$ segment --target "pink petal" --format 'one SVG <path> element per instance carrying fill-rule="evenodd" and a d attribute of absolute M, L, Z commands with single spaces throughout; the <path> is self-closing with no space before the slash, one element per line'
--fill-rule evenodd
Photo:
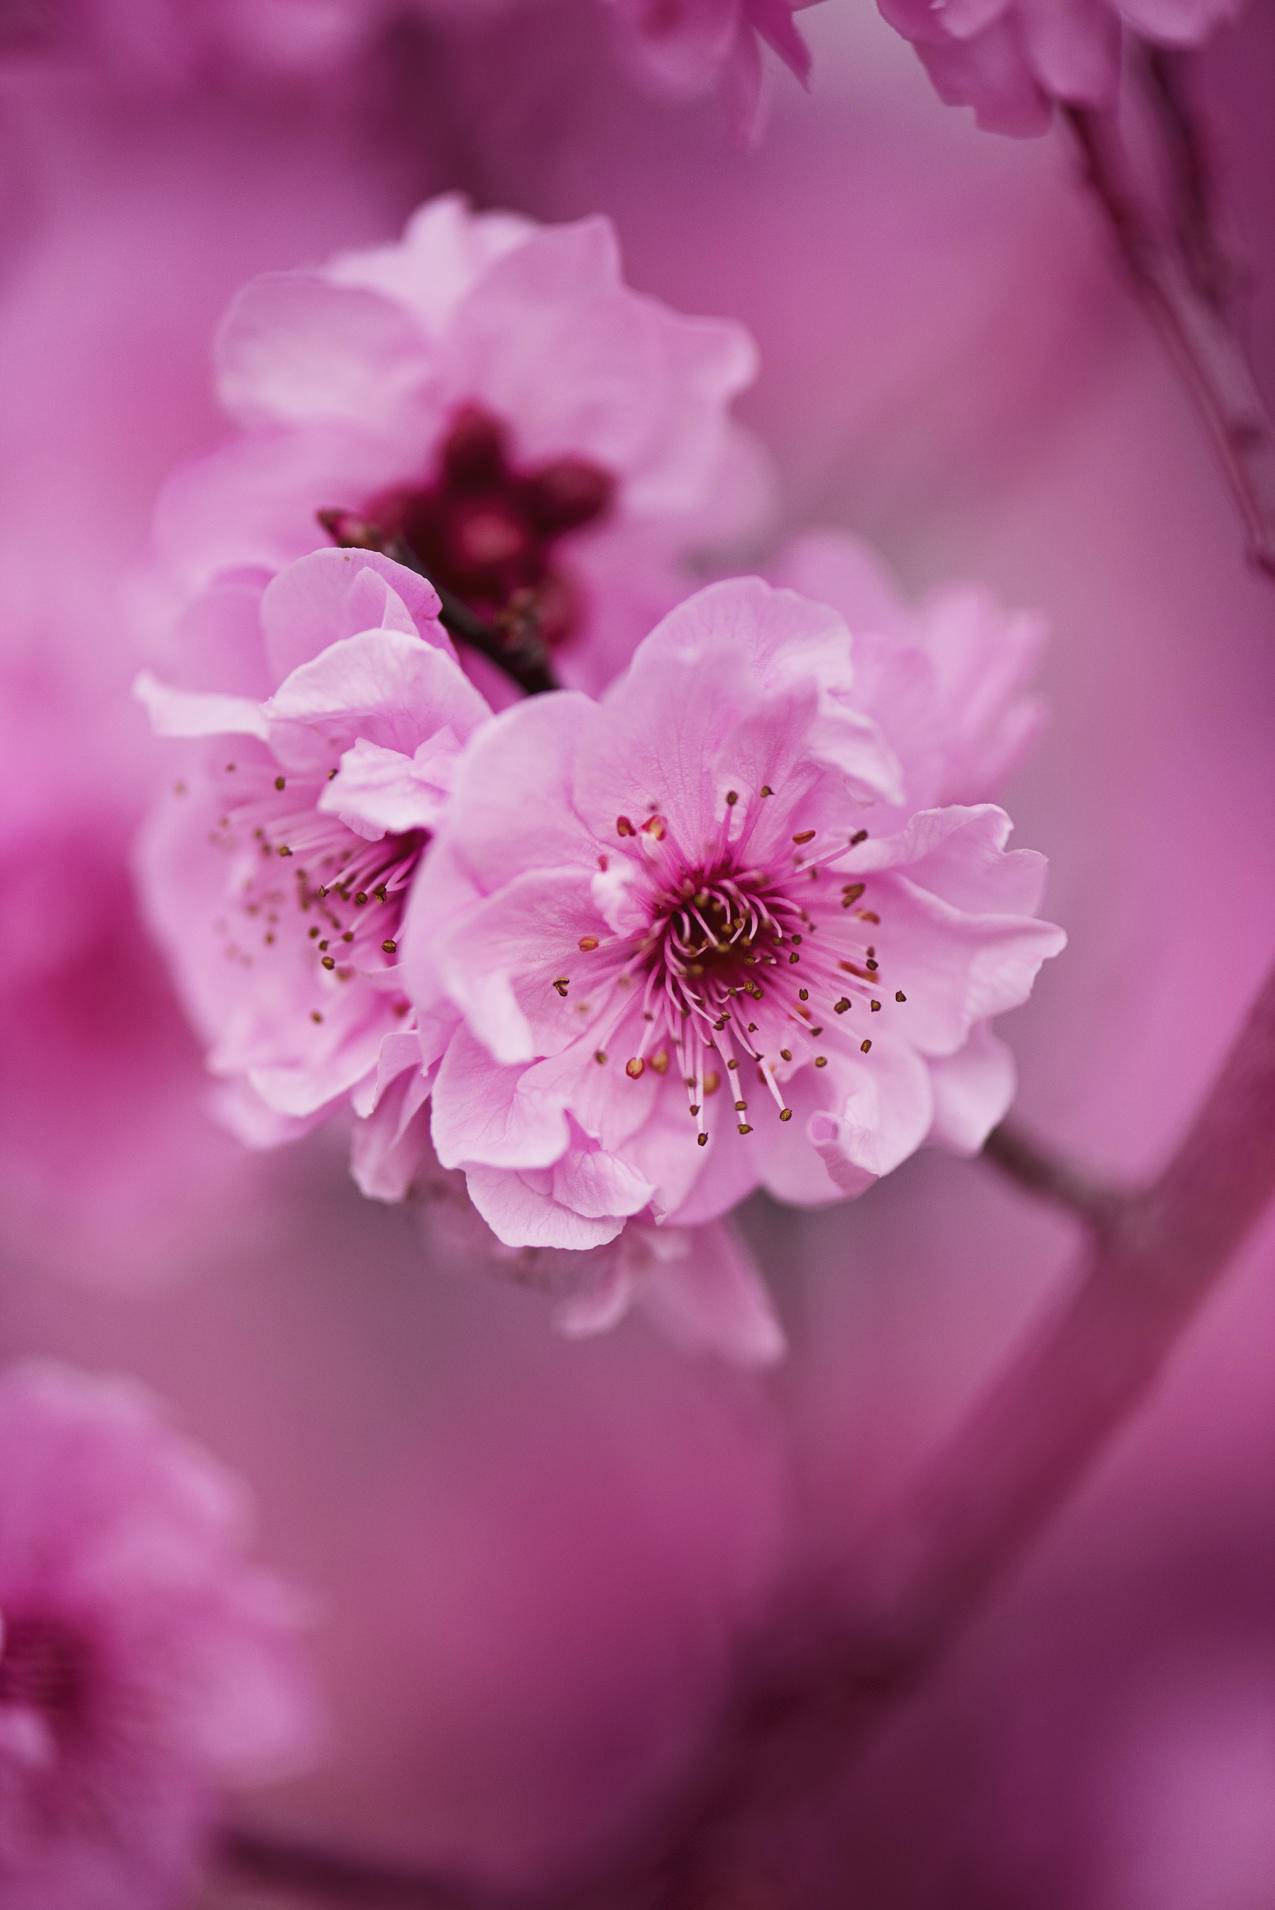
<path fill-rule="evenodd" d="M 425 1077 L 418 1071 L 402 1073 L 380 1099 L 372 1113 L 354 1124 L 351 1146 L 351 1172 L 357 1186 L 366 1197 L 394 1203 L 405 1199 L 431 1151 L 424 1105 L 429 1091 Z"/>
<path fill-rule="evenodd" d="M 588 1030 L 578 1011 L 582 988 L 580 938 L 596 933 L 598 920 L 586 871 L 568 870 L 529 870 L 480 903 L 458 921 L 435 925 L 432 963 L 450 997 L 497 1061 L 510 1065 L 559 1052 Z M 575 997 L 553 984 L 577 976 Z"/>
<path fill-rule="evenodd" d="M 489 1167 L 473 1167 L 466 1172 L 467 1185 L 473 1205 L 499 1240 L 509 1247 L 535 1246 L 582 1250 L 608 1244 L 618 1236 L 624 1226 L 623 1218 L 589 1219 L 561 1204 L 553 1195 L 550 1169 L 525 1173 Z"/>
<path fill-rule="evenodd" d="M 479 1165 L 528 1169 L 550 1167 L 568 1147 L 569 1131 L 561 1103 L 529 1082 L 530 1071 L 520 1066 L 500 1067 L 468 1028 L 460 1026 L 450 1043 L 434 1083 L 431 1123 L 432 1138 L 440 1164 L 447 1169 Z"/>
<path fill-rule="evenodd" d="M 632 1217 L 648 1205 L 652 1190 L 650 1184 L 634 1168 L 618 1157 L 592 1146 L 572 1146 L 551 1171 L 554 1198 L 588 1219 L 605 1219 L 611 1216 Z"/>
<path fill-rule="evenodd" d="M 440 606 L 436 591 L 422 576 L 378 553 L 322 547 L 273 576 L 261 599 L 261 627 L 275 684 L 341 638 L 385 627 L 418 636 L 453 654 L 452 646 L 438 619 Z"/>
<path fill-rule="evenodd" d="M 453 789 L 454 806 L 447 833 L 448 844 L 467 868 L 481 872 L 482 884 L 490 889 L 532 867 L 580 867 L 596 872 L 598 845 L 570 801 L 568 781 L 578 740 L 597 720 L 596 704 L 582 694 L 569 692 L 533 697 L 499 714 L 471 743 L 459 765 Z"/>
<path fill-rule="evenodd" d="M 401 833 L 434 827 L 443 813 L 454 767 L 461 745 L 451 728 L 421 744 L 412 756 L 361 739 L 342 755 L 336 776 L 324 786 L 316 807 L 339 816 L 351 829 L 373 838 L 387 832 Z"/>
<path fill-rule="evenodd" d="M 395 629 L 380 629 L 341 639 L 291 673 L 265 707 L 274 749 L 296 767 L 333 768 L 341 752 L 361 738 L 409 756 L 441 728 L 450 727 L 459 734 L 470 733 L 486 716 L 486 704 L 449 655 Z"/>
<path fill-rule="evenodd" d="M 244 424 L 340 422 L 364 428 L 383 422 L 393 428 L 406 402 L 424 381 L 430 366 L 418 328 L 401 308 L 369 290 L 335 283 L 319 273 L 265 274 L 239 293 L 223 322 L 216 345 L 218 384 L 223 405 Z"/>
<path fill-rule="evenodd" d="M 924 1061 L 901 1041 L 877 1039 L 869 1057 L 839 1058 L 830 1064 L 838 1091 L 833 1109 L 812 1115 L 808 1134 L 837 1186 L 847 1195 L 860 1194 L 877 1179 L 894 1170 L 924 1142 L 932 1124 L 934 1107 L 929 1070 Z"/>
<path fill-rule="evenodd" d="M 1119 0 L 1119 11 L 1130 26 L 1150 39 L 1177 46 L 1199 45 L 1219 24 L 1237 17 L 1241 0 Z"/>
<path fill-rule="evenodd" d="M 1023 37 L 1030 63 L 1038 81 L 1048 93 L 1078 105 L 1094 107 L 1109 106 L 1116 98 L 1120 69 L 1121 36 L 1119 20 L 1109 0 L 1068 0 L 1064 7 L 1055 0 L 1018 0 Z"/>
<path fill-rule="evenodd" d="M 505 212 L 473 213 L 462 194 L 448 192 L 429 201 L 409 218 L 400 243 L 339 254 L 325 269 L 326 275 L 339 284 L 361 286 L 375 291 L 411 313 L 422 330 L 431 340 L 440 341 L 453 320 L 457 307 L 485 271 L 505 253 L 526 242 L 537 229 L 531 221 Z"/>
<path fill-rule="evenodd" d="M 1013 1101 L 1016 1084 L 1016 1068 L 1011 1050 L 985 1026 L 978 1026 L 959 1052 L 931 1063 L 931 1079 L 934 1095 L 934 1118 L 929 1139 L 959 1154 L 971 1155 L 979 1152 L 992 1128 L 1005 1117 Z"/>
<path fill-rule="evenodd" d="M 771 1365 L 786 1352 L 786 1341 L 761 1273 L 734 1229 L 719 1223 L 670 1238 L 674 1229 L 661 1230 L 669 1251 L 652 1254 L 647 1271 L 634 1280 L 634 1300 L 685 1353 L 714 1353 L 742 1367 Z"/>
<path fill-rule="evenodd" d="M 173 738 L 191 738 L 219 736 L 247 736 L 264 740 L 268 734 L 268 725 L 261 706 L 248 698 L 211 692 L 181 690 L 165 685 L 148 670 L 142 670 L 135 680 L 134 693 L 145 708 L 156 735 Z"/>

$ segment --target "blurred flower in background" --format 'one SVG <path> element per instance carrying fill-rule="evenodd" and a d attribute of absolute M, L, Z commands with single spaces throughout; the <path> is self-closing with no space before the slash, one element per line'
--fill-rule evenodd
<path fill-rule="evenodd" d="M 0 1381 L 0 1440 L 6 1480 L 0 1575 L 0 1882 L 7 1904 L 51 1910 L 166 1905 L 192 1880 L 217 1804 L 216 1783 L 294 1767 L 313 1750 L 317 1721 L 295 1638 L 300 1613 L 281 1585 L 243 1561 L 245 1509 L 234 1482 L 168 1430 L 136 1387 L 82 1378 L 58 1367 L 11 1368 Z"/>

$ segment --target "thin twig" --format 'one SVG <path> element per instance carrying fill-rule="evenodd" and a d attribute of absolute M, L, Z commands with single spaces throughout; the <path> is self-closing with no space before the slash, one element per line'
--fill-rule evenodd
<path fill-rule="evenodd" d="M 560 686 L 548 662 L 543 644 L 533 635 L 507 633 L 484 621 L 443 586 L 430 579 L 440 599 L 442 623 L 454 639 L 486 657 L 528 696 L 554 691 Z M 422 569 L 406 547 L 391 547 L 387 553 L 410 568 Z"/>
<path fill-rule="evenodd" d="M 1110 1226 L 1121 1211 L 1128 1196 L 1123 1190 L 1099 1181 L 1087 1171 L 1054 1153 L 1015 1123 L 1005 1122 L 990 1133 L 982 1154 L 1025 1191 L 1059 1206 L 1099 1229 Z"/>
<path fill-rule="evenodd" d="M 440 620 L 453 638 L 486 658 L 528 696 L 549 692 L 561 687 L 549 664 L 547 653 L 529 618 L 512 609 L 500 625 L 489 623 L 427 573 L 412 547 L 402 539 L 386 538 L 380 527 L 355 513 L 341 508 L 323 508 L 316 513 L 319 524 L 341 548 L 375 550 L 427 579 L 441 601 Z"/>
<path fill-rule="evenodd" d="M 299 1897 L 313 1904 L 375 1906 L 377 1910 L 472 1910 L 478 1899 L 453 1879 L 359 1855 L 351 1855 L 283 1835 L 245 1828 L 224 1831 L 216 1851 L 221 1868 L 228 1874 L 252 1886 Z"/>
<path fill-rule="evenodd" d="M 1083 154 L 1088 182 L 1107 220 L 1133 292 L 1160 335 L 1211 436 L 1221 469 L 1244 526 L 1250 562 L 1267 576 L 1275 579 L 1275 441 L 1267 409 L 1226 302 L 1202 295 L 1185 263 L 1160 237 L 1128 181 L 1115 123 L 1082 109 L 1064 107 L 1063 111 Z"/>

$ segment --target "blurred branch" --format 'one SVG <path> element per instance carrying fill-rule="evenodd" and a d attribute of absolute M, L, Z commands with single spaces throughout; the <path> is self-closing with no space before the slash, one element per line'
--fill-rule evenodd
<path fill-rule="evenodd" d="M 1128 1194 L 1117 1188 L 1100 1182 L 1083 1169 L 1056 1155 L 1014 1123 L 1006 1122 L 994 1129 L 984 1145 L 983 1155 L 1026 1191 L 1061 1207 L 1099 1229 L 1110 1226 L 1122 1210 Z"/>
<path fill-rule="evenodd" d="M 1162 143 L 1171 181 L 1173 214 L 1176 238 L 1185 266 L 1199 294 L 1219 308 L 1240 289 L 1240 277 L 1219 239 L 1217 228 L 1217 200 L 1213 170 L 1186 83 L 1191 56 L 1178 50 L 1134 42 L 1147 77 L 1147 92 Z"/>
<path fill-rule="evenodd" d="M 1084 158 L 1087 182 L 1104 215 L 1132 291 L 1159 334 L 1212 439 L 1222 472 L 1243 523 L 1250 562 L 1267 576 L 1275 579 L 1275 445 L 1270 418 L 1239 333 L 1230 274 L 1222 268 L 1208 217 L 1208 182 L 1201 146 L 1189 105 L 1167 66 L 1158 69 L 1159 124 L 1169 130 L 1170 156 L 1176 180 L 1178 250 L 1162 238 L 1128 175 L 1125 151 L 1114 119 L 1072 107 L 1062 108 Z"/>
<path fill-rule="evenodd" d="M 472 1910 L 477 1898 L 453 1880 L 359 1856 L 353 1856 L 280 1835 L 244 1828 L 231 1828 L 222 1834 L 217 1853 L 220 1868 L 240 1882 L 315 1904 L 374 1906 L 379 1910 Z"/>
<path fill-rule="evenodd" d="M 1273 970 L 1180 1147 L 1157 1181 L 1109 1213 L 1068 1296 L 1029 1338 L 968 1419 L 879 1526 L 861 1536 L 854 1549 L 856 1585 L 835 1587 L 824 1627 L 777 1676 L 755 1688 L 738 1734 L 735 1775 L 719 1792 L 729 1803 L 699 1829 L 683 1860 L 695 1892 L 669 1901 L 726 1909 L 733 1881 L 757 1874 L 765 1853 L 746 1845 L 775 1796 L 844 1779 L 856 1760 L 1017 1570 L 1038 1534 L 1098 1465 L 1147 1399 L 1167 1359 L 1275 1192 L 1275 974 Z M 795 1910 L 803 1899 L 778 1881 L 756 1901 Z"/>
<path fill-rule="evenodd" d="M 430 579 L 440 599 L 442 623 L 455 640 L 484 656 L 506 675 L 527 695 L 541 694 L 561 687 L 549 665 L 543 643 L 532 633 L 488 624 L 442 586 Z M 423 574 L 413 555 L 404 547 L 390 546 L 386 554 Z"/>
<path fill-rule="evenodd" d="M 595 1883 L 541 1900 L 546 1910 L 726 1910 L 744 1903 L 762 1910 L 800 1910 L 809 1899 L 791 1843 L 783 1846 L 781 1867 L 768 1877 L 764 1826 L 776 1807 L 829 1792 L 1019 1568 L 1037 1535 L 1097 1467 L 1151 1392 L 1166 1361 L 1275 1192 L 1275 975 L 1272 971 L 1183 1142 L 1154 1184 L 1117 1202 L 1103 1195 L 1102 1220 L 1073 1289 L 1025 1343 L 967 1420 L 878 1527 L 861 1535 L 854 1547 L 854 1582 L 832 1587 L 820 1619 L 777 1628 L 765 1668 L 743 1686 L 716 1748 L 681 1807 L 676 1832 L 667 1820 L 632 1859 Z M 324 1903 L 418 1907 L 423 1910 L 494 1910 L 494 1899 L 437 1881 L 238 1833 L 227 1838 L 222 1855 L 237 1872 Z M 1019 1162 L 1013 1171 L 1054 1184 L 1060 1172 L 1026 1142 L 1003 1134 L 995 1153 Z M 835 1834 L 836 1809 L 827 1813 L 823 1834 Z"/>

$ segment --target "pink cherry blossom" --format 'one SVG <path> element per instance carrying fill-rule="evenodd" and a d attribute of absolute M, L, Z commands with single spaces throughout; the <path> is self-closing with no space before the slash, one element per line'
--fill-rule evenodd
<path fill-rule="evenodd" d="M 423 1014 L 459 1013 L 433 1085 L 432 1139 L 443 1166 L 464 1168 L 471 1198 L 498 1237 L 512 1246 L 583 1248 L 607 1244 L 637 1215 L 694 1224 L 719 1216 L 758 1185 L 801 1205 L 859 1192 L 930 1139 L 975 1150 L 1012 1093 L 1012 1072 L 986 1024 L 1027 997 L 1040 962 L 1062 946 L 1061 932 L 1034 919 L 1045 869 L 1040 856 L 1006 850 L 1009 820 L 993 806 L 920 808 L 876 837 L 862 820 L 901 802 L 905 779 L 879 727 L 854 705 L 850 635 L 834 611 L 753 579 L 711 586 L 664 619 L 601 704 L 571 692 L 536 699 L 493 720 L 465 751 L 433 853 L 416 877 L 406 919 L 405 982 Z"/>
<path fill-rule="evenodd" d="M 624 286 L 613 231 L 604 218 L 544 229 L 514 215 L 474 214 L 450 195 L 416 213 L 401 243 L 340 256 L 320 271 L 267 276 L 251 284 L 231 307 L 216 355 L 221 398 L 241 428 L 223 448 L 175 477 L 160 505 L 157 537 L 169 569 L 184 586 L 245 563 L 276 569 L 314 548 L 321 522 L 337 540 L 408 550 L 431 577 L 485 617 L 532 624 L 569 677 L 596 686 L 620 668 L 647 627 L 682 593 L 676 566 L 699 535 L 756 502 L 758 460 L 729 419 L 728 404 L 754 374 L 752 342 L 732 323 L 683 317 Z"/>
<path fill-rule="evenodd" d="M 298 1606 L 275 1580 L 250 1567 L 244 1556 L 246 1509 L 236 1482 L 166 1427 L 149 1400 L 131 1385 L 35 1366 L 11 1369 L 0 1382 L 0 1896 L 8 1910 L 166 1910 L 187 1884 L 210 1820 L 214 1788 L 226 1781 L 279 1775 L 309 1752 L 317 1715 L 297 1653 Z"/>
<path fill-rule="evenodd" d="M 632 1312 L 641 1315 L 687 1354 L 711 1353 L 745 1368 L 768 1365 L 782 1356 L 787 1345 L 759 1267 L 737 1228 L 722 1220 L 696 1227 L 660 1226 L 635 1220 L 613 1241 L 584 1253 L 551 1247 L 511 1246 L 498 1239 L 478 1214 L 468 1194 L 464 1173 L 440 1166 L 426 1132 L 416 1135 L 410 1156 L 422 1230 L 432 1260 L 463 1267 L 467 1275 L 484 1272 L 542 1293 L 552 1302 L 554 1324 L 566 1337 L 585 1338 L 609 1331 Z M 400 1198 L 405 1190 L 397 1187 L 381 1197 Z"/>
<path fill-rule="evenodd" d="M 222 1112 L 244 1139 L 262 1145 L 294 1136 L 347 1102 L 368 1117 L 388 1085 L 421 1051 L 401 979 L 400 928 L 408 885 L 441 811 L 462 743 L 488 716 L 487 704 L 462 673 L 437 617 L 438 597 L 424 579 L 376 553 L 323 549 L 264 583 L 259 573 L 224 573 L 196 601 L 180 635 L 184 650 L 231 689 L 173 689 L 145 672 L 138 687 L 159 733 L 192 741 L 171 793 L 150 821 L 140 856 L 145 903 L 216 1073 L 227 1083 Z"/>
<path fill-rule="evenodd" d="M 1200 44 L 1220 23 L 1237 15 L 1242 0 L 936 0 L 877 0 L 884 17 L 914 44 L 944 103 L 971 106 L 981 127 L 1020 136 L 1042 133 L 1050 123 L 1055 99 L 1080 107 L 1103 108 L 1113 105 L 1119 81 L 1123 29 L 1167 47 Z"/>
<path fill-rule="evenodd" d="M 845 532 L 808 532 L 792 540 L 770 568 L 770 580 L 835 607 L 853 634 L 855 702 L 879 723 L 904 768 L 906 803 L 913 808 L 988 800 L 1020 759 L 1043 721 L 1043 703 L 1027 689 L 1045 640 L 1044 620 L 1031 613 L 1005 610 L 982 585 L 949 583 L 926 594 L 913 608 L 868 545 Z"/>
<path fill-rule="evenodd" d="M 606 0 L 621 20 L 634 61 L 663 90 L 678 98 L 693 98 L 715 89 L 724 94 L 734 124 L 746 134 L 755 126 L 763 78 L 762 45 L 767 45 L 804 85 L 808 83 L 811 65 L 810 52 L 795 24 L 794 15 L 818 0 Z"/>

